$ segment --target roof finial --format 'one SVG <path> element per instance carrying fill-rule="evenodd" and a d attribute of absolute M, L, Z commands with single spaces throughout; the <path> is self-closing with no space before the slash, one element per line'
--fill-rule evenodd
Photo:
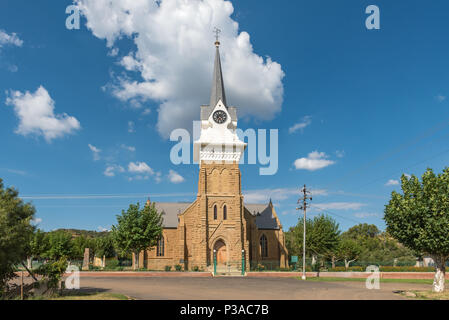
<path fill-rule="evenodd" d="M 215 34 L 216 40 L 215 44 L 218 48 L 220 46 L 219 35 L 220 37 L 221 30 L 219 28 L 215 27 L 213 31 Z"/>

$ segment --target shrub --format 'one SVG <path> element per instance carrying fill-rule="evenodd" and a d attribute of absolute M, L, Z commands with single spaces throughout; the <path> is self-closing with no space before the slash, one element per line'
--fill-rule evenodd
<path fill-rule="evenodd" d="M 193 269 L 194 272 L 199 272 L 199 267 L 198 266 L 194 266 Z"/>
<path fill-rule="evenodd" d="M 175 270 L 178 271 L 182 271 L 182 266 L 178 264 L 176 265 L 175 266 Z"/>
<path fill-rule="evenodd" d="M 171 271 L 171 269 L 172 267 L 167 265 L 166 267 L 165 265 L 165 271 L 167 272 Z"/>
<path fill-rule="evenodd" d="M 114 269 L 118 268 L 120 263 L 119 260 L 115 259 L 110 259 L 112 260 L 106 260 L 106 267 L 104 268 L 109 269 Z"/>

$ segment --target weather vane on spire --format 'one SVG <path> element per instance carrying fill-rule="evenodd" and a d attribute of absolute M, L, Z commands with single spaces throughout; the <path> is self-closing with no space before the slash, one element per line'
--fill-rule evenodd
<path fill-rule="evenodd" d="M 215 33 L 216 40 L 215 45 L 217 46 L 221 45 L 220 44 L 219 38 L 221 31 L 219 28 L 215 27 L 213 31 L 213 33 Z"/>

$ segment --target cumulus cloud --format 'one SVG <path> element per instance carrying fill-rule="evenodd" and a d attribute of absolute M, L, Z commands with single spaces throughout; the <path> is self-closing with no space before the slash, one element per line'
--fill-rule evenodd
<path fill-rule="evenodd" d="M 323 152 L 322 152 L 315 151 L 308 154 L 308 157 L 304 158 L 300 158 L 295 161 L 294 165 L 297 170 L 304 169 L 302 170 L 314 171 L 327 167 L 334 164 L 335 162 L 331 160 L 327 160 L 328 156 Z"/>
<path fill-rule="evenodd" d="M 442 102 L 446 100 L 448 98 L 445 96 L 440 94 L 435 97 L 435 98 L 438 102 Z"/>
<path fill-rule="evenodd" d="M 31 222 L 34 226 L 36 226 L 42 223 L 43 219 L 42 221 L 42 218 L 39 218 L 38 217 L 34 218 Z"/>
<path fill-rule="evenodd" d="M 221 0 L 164 0 L 160 1 L 148 0 L 131 1 L 113 0 L 75 0 L 87 22 L 87 26 L 98 39 L 105 39 L 108 47 L 113 49 L 117 40 L 126 37 L 132 39 L 136 48 L 121 57 L 119 63 L 127 73 L 125 76 L 116 77 L 110 87 L 114 96 L 125 102 L 138 99 L 143 102 L 150 100 L 159 103 L 157 129 L 162 136 L 167 137 L 174 128 L 191 128 L 192 120 L 199 119 L 200 105 L 208 103 L 210 90 L 215 50 L 213 43 L 213 30 L 217 25 L 221 30 L 221 49 L 224 78 L 229 103 L 238 107 L 240 117 L 251 116 L 261 120 L 271 120 L 281 109 L 283 98 L 283 72 L 280 64 L 267 57 L 262 57 L 254 52 L 248 32 L 240 31 L 237 22 L 231 17 L 234 10 L 232 2 Z"/>
<path fill-rule="evenodd" d="M 151 175 L 154 174 L 154 170 L 150 167 L 144 162 L 139 162 L 133 163 L 135 162 L 130 162 L 128 166 L 128 171 L 132 173 L 145 174 Z"/>
<path fill-rule="evenodd" d="M 132 146 L 128 146 L 124 144 L 122 144 L 121 147 L 122 148 L 130 152 L 135 152 L 136 150 L 136 148 Z"/>
<path fill-rule="evenodd" d="M 178 184 L 184 182 L 185 180 L 182 176 L 173 170 L 169 170 L 168 178 L 171 183 Z"/>
<path fill-rule="evenodd" d="M 400 184 L 400 182 L 399 181 L 394 179 L 390 179 L 385 185 L 386 186 L 395 186 Z"/>
<path fill-rule="evenodd" d="M 89 149 L 92 151 L 93 155 L 94 162 L 95 161 L 99 161 L 100 159 L 100 154 L 101 150 L 98 148 L 90 144 L 88 144 Z"/>
<path fill-rule="evenodd" d="M 115 176 L 117 172 L 121 173 L 125 172 L 125 170 L 122 166 L 116 165 L 110 165 L 108 166 L 107 166 L 104 172 L 104 175 L 108 177 L 113 177 Z"/>
<path fill-rule="evenodd" d="M 19 125 L 15 132 L 25 136 L 33 134 L 38 135 L 43 135 L 46 141 L 50 142 L 54 139 L 59 138 L 67 134 L 71 134 L 75 131 L 80 129 L 80 122 L 75 118 L 66 114 L 54 114 L 55 104 L 47 91 L 44 87 L 40 86 L 35 93 L 15 91 L 10 91 L 5 104 L 14 106 L 14 110 L 19 120 Z"/>
<path fill-rule="evenodd" d="M 297 132 L 295 131 L 301 130 L 301 132 L 312 123 L 312 117 L 310 116 L 305 116 L 301 121 L 290 128 L 289 129 L 289 133 L 291 134 Z"/>
<path fill-rule="evenodd" d="M 11 45 L 21 47 L 23 44 L 23 40 L 22 40 L 18 37 L 16 33 L 12 33 L 10 34 L 6 33 L 6 31 L 0 29 L 0 48 L 6 45 Z"/>

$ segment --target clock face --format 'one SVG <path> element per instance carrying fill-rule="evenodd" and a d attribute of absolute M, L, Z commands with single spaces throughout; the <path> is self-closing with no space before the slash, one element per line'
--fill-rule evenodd
<path fill-rule="evenodd" d="M 227 115 L 224 111 L 220 110 L 218 110 L 213 114 L 213 118 L 214 120 L 217 124 L 221 124 L 225 123 L 227 119 Z"/>

